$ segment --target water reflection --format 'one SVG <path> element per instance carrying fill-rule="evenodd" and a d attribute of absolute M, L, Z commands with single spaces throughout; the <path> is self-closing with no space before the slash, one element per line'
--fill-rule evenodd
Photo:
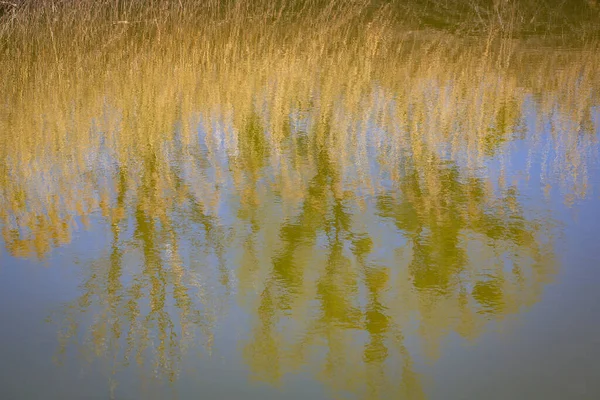
<path fill-rule="evenodd" d="M 193 71 L 193 59 L 181 61 L 176 68 L 167 56 L 109 77 L 91 72 L 63 84 L 43 86 L 21 100 L 19 111 L 7 111 L 0 119 L 2 132 L 21 132 L 15 144 L 0 136 L 0 213 L 4 245 L 12 256 L 45 259 L 58 247 L 67 248 L 81 225 L 109 239 L 100 256 L 76 261 L 82 263 L 81 295 L 57 313 L 62 353 L 70 346 L 80 347 L 91 358 L 109 359 L 114 380 L 132 363 L 160 380 L 175 381 L 188 350 L 200 347 L 211 352 L 216 328 L 226 313 L 244 311 L 250 318 L 249 334 L 239 344 L 254 378 L 278 385 L 284 375 L 306 367 L 335 394 L 351 393 L 361 398 L 424 398 L 423 377 L 415 370 L 414 353 L 405 338 L 416 334 L 426 357 L 433 362 L 439 355 L 443 338 L 452 332 L 474 340 L 490 321 L 498 321 L 535 302 L 555 271 L 553 247 L 558 231 L 540 193 L 555 186 L 570 204 L 588 195 L 587 170 L 597 155 L 598 54 L 588 50 L 548 52 L 542 56 L 527 48 L 513 51 L 510 64 L 493 62 L 485 45 L 451 45 L 438 38 L 420 43 L 420 48 L 384 63 L 375 57 L 358 60 L 340 58 L 330 64 L 283 55 L 263 69 L 247 63 L 206 80 Z M 524 169 L 512 165 L 519 143 L 527 143 Z M 530 184 L 534 187 L 532 198 L 522 193 Z"/>

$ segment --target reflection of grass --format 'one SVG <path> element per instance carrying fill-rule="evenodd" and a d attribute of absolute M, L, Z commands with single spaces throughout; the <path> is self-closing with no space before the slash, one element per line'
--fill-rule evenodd
<path fill-rule="evenodd" d="M 13 254 L 46 254 L 52 247 L 68 242 L 77 216 L 87 225 L 87 215 L 98 209 L 112 221 L 127 210 L 122 206 L 111 210 L 113 180 L 110 168 L 115 162 L 123 165 L 127 182 L 140 191 L 146 183 L 138 181 L 148 161 L 140 158 L 144 154 L 154 154 L 152 181 L 157 194 L 173 192 L 175 184 L 167 165 L 192 157 L 209 173 L 190 167 L 201 183 L 209 176 L 220 181 L 230 175 L 249 207 L 239 212 L 253 214 L 252 205 L 258 204 L 259 193 L 246 183 L 256 180 L 268 168 L 277 172 L 277 179 L 263 182 L 279 192 L 282 201 L 291 205 L 303 200 L 308 182 L 304 174 L 317 166 L 308 156 L 316 144 L 338 149 L 332 156 L 354 188 L 366 186 L 373 192 L 379 181 L 364 162 L 370 148 L 376 146 L 383 172 L 399 180 L 393 161 L 402 150 L 420 154 L 426 148 L 469 167 L 480 167 L 487 158 L 500 156 L 512 140 L 528 134 L 523 113 L 527 101 L 537 112 L 539 126 L 551 124 L 554 134 L 540 138 L 536 128 L 530 158 L 544 157 L 543 183 L 562 185 L 562 191 L 576 199 L 586 196 L 588 166 L 598 130 L 592 114 L 598 103 L 600 73 L 597 46 L 593 41 L 577 50 L 548 49 L 543 54 L 530 49 L 527 41 L 475 42 L 439 34 L 393 38 L 373 26 L 360 34 L 360 40 L 320 56 L 314 53 L 319 39 L 309 40 L 295 53 L 260 52 L 240 55 L 237 63 L 208 63 L 200 46 L 182 55 L 176 45 L 190 45 L 194 43 L 170 41 L 173 49 L 151 49 L 103 64 L 88 64 L 85 70 L 66 64 L 59 70 L 37 66 L 27 85 L 1 77 L 6 104 L 0 109 L 0 171 L 3 235 Z M 216 210 L 224 195 L 221 184 L 196 183 L 192 191 L 206 210 Z M 298 134 L 297 128 L 327 121 L 333 128 L 332 135 Z M 147 210 L 153 202 L 142 199 L 141 208 L 163 218 L 167 209 L 187 195 L 181 193 L 175 198 L 162 197 L 163 209 Z M 367 134 L 369 125 L 377 124 L 387 135 Z M 199 148 L 195 134 L 199 125 L 205 133 Z M 2 59 L 8 69 L 21 63 Z M 218 55 L 228 46 L 211 50 Z"/>
<path fill-rule="evenodd" d="M 109 226 L 110 248 L 89 264 L 81 295 L 66 312 L 65 338 L 76 339 L 78 329 L 86 329 L 94 354 L 114 357 L 116 369 L 134 358 L 174 380 L 185 345 L 196 327 L 210 346 L 214 320 L 236 284 L 255 324 L 243 351 L 256 376 L 272 382 L 311 359 L 311 348 L 322 346 L 328 350 L 316 373 L 335 389 L 359 392 L 374 398 L 403 392 L 410 399 L 424 395 L 403 335 L 413 312 L 421 316 L 420 336 L 429 355 L 434 357 L 443 336 L 450 330 L 473 339 L 490 318 L 501 318 L 536 300 L 552 273 L 552 239 L 543 240 L 550 222 L 528 218 L 509 169 L 499 174 L 498 187 L 473 173 L 491 159 L 509 160 L 514 139 L 528 139 L 532 145 L 527 162 L 543 156 L 541 182 L 562 184 L 564 193 L 579 199 L 587 195 L 587 170 L 594 154 L 598 127 L 592 116 L 600 101 L 600 54 L 591 35 L 568 49 L 558 46 L 536 51 L 545 38 L 510 39 L 528 29 L 549 33 L 558 27 L 572 33 L 588 32 L 592 20 L 548 2 L 537 8 L 528 2 L 440 1 L 390 2 L 374 1 L 287 1 L 140 2 L 126 1 L 23 2 L 4 10 L 0 27 L 0 218 L 4 242 L 13 256 L 44 258 L 53 248 L 68 243 L 78 221 L 87 226 L 90 215 Z M 464 37 L 428 30 L 408 32 L 421 24 L 484 36 Z M 401 355 L 401 379 L 387 376 L 389 359 Z M 383 257 L 382 231 L 395 239 L 391 254 Z M 90 327 L 79 327 L 79 315 L 89 313 L 96 317 Z M 537 128 L 527 127 L 526 111 L 537 117 Z M 364 343 L 356 343 L 355 331 L 365 333 Z M 238 266 L 236 283 L 229 271 Z"/>
<path fill-rule="evenodd" d="M 245 348 L 245 355 L 257 378 L 277 384 L 283 374 L 312 360 L 310 351 L 315 347 L 324 348 L 322 360 L 311 362 L 311 369 L 335 390 L 359 393 L 366 398 L 391 398 L 404 392 L 412 399 L 423 397 L 418 376 L 413 372 L 411 355 L 403 345 L 404 326 L 412 311 L 419 312 L 421 338 L 429 355 L 434 358 L 442 335 L 453 329 L 468 339 L 476 336 L 490 317 L 502 318 L 534 300 L 541 285 L 553 274 L 552 250 L 538 240 L 550 222 L 527 221 L 518 202 L 518 191 L 512 186 L 498 196 L 486 188 L 484 179 L 465 176 L 456 165 L 444 163 L 424 148 L 420 152 L 410 151 L 392 161 L 400 174 L 393 190 L 377 189 L 375 210 L 359 211 L 360 207 L 340 190 L 344 166 L 336 161 L 336 149 L 316 142 L 308 157 L 314 168 L 304 192 L 302 206 L 290 217 L 281 222 L 268 219 L 241 241 L 247 244 L 274 223 L 280 226 L 275 246 L 252 244 L 244 246 L 244 259 L 271 256 L 269 260 L 254 268 L 243 266 L 240 275 L 248 286 L 262 288 L 259 292 L 244 293 L 256 315 L 255 328 Z M 393 222 L 406 240 L 401 258 L 383 261 L 377 258 L 376 242 L 382 234 L 379 228 L 366 229 L 356 224 L 362 213 L 369 221 L 379 218 Z M 402 355 L 402 381 L 391 378 L 385 366 L 396 355 Z M 308 136 L 328 138 L 334 132 L 326 119 L 313 127 Z M 407 274 L 403 280 L 392 279 L 405 262 Z M 352 336 L 356 330 L 368 335 L 365 344 Z M 479 246 L 485 257 L 478 256 L 468 246 Z M 505 271 L 507 258 L 515 267 Z M 270 209 L 268 205 L 252 206 Z"/>

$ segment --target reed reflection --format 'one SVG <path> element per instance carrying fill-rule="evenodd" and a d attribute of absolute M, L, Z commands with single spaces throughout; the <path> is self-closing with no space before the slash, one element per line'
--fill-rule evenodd
<path fill-rule="evenodd" d="M 62 352 L 70 346 L 84 349 L 91 359 L 109 359 L 114 379 L 133 362 L 159 380 L 175 381 L 188 350 L 201 346 L 211 352 L 216 328 L 227 313 L 242 310 L 250 317 L 249 335 L 240 341 L 241 353 L 254 378 L 278 385 L 286 373 L 307 369 L 337 395 L 349 392 L 361 398 L 424 398 L 424 380 L 415 366 L 418 350 L 406 343 L 408 335 L 416 335 L 426 357 L 432 362 L 439 356 L 443 339 L 452 331 L 473 341 L 490 321 L 499 321 L 534 303 L 555 272 L 553 244 L 558 233 L 546 204 L 537 198 L 533 205 L 521 194 L 526 179 L 559 189 L 564 200 L 571 203 L 588 196 L 587 170 L 597 155 L 598 53 L 589 48 L 568 52 L 557 50 L 538 58 L 531 48 L 491 51 L 487 45 L 452 42 L 444 35 L 422 39 L 403 39 L 399 47 L 385 46 L 364 57 L 356 57 L 360 49 L 310 57 L 276 53 L 247 56 L 244 63 L 220 65 L 222 69 L 195 71 L 204 54 L 149 53 L 143 64 L 126 59 L 109 67 L 110 75 L 93 70 L 58 83 L 48 78 L 46 86 L 20 93 L 20 111 L 3 111 L 0 129 L 21 132 L 16 143 L 0 134 L 0 213 L 4 244 L 12 256 L 45 259 L 59 246 L 66 250 L 81 225 L 109 239 L 101 254 L 82 260 L 81 294 L 57 314 Z M 516 142 L 528 142 L 527 166 L 542 158 L 539 178 L 510 166 L 510 158 Z M 366 31 L 368 38 L 387 43 L 381 32 Z M 540 79 L 541 71 L 553 70 L 552 79 Z M 491 161 L 498 162 L 501 170 L 486 169 Z"/>

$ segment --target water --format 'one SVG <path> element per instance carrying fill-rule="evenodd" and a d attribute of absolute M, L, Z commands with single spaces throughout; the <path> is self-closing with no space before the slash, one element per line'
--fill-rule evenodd
<path fill-rule="evenodd" d="M 0 399 L 133 398 L 452 399 L 590 399 L 600 397 L 597 361 L 600 356 L 600 247 L 600 211 L 598 154 L 600 73 L 597 53 L 587 48 L 520 46 L 507 64 L 489 62 L 471 46 L 419 50 L 396 64 L 320 63 L 291 59 L 273 60 L 268 69 L 245 65 L 207 76 L 194 71 L 193 65 L 150 58 L 136 67 L 43 78 L 0 113 L 0 223 L 3 233 L 0 253 Z"/>

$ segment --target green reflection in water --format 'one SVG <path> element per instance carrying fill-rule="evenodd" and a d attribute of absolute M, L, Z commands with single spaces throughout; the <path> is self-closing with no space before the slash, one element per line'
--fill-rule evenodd
<path fill-rule="evenodd" d="M 529 48 L 513 49 L 510 65 L 491 57 L 489 47 L 466 42 L 449 46 L 446 36 L 422 39 L 414 51 L 391 52 L 358 59 L 352 52 L 306 59 L 283 53 L 264 61 L 250 59 L 206 79 L 194 71 L 197 59 L 149 53 L 142 66 L 126 61 L 111 67 L 109 77 L 97 71 L 73 76 L 73 83 L 47 85 L 21 95 L 21 112 L 6 112 L 0 120 L 2 131 L 21 131 L 16 144 L 1 136 L 0 209 L 4 244 L 12 256 L 45 259 L 58 247 L 66 249 L 80 225 L 109 238 L 100 256 L 82 259 L 81 295 L 57 313 L 62 353 L 70 346 L 81 348 L 89 359 L 108 359 L 114 382 L 131 366 L 159 380 L 175 381 L 189 352 L 200 347 L 211 353 L 219 323 L 229 315 L 245 313 L 249 319 L 248 334 L 239 341 L 240 352 L 253 377 L 277 386 L 288 373 L 307 370 L 336 395 L 348 393 L 361 398 L 425 398 L 424 378 L 415 368 L 415 355 L 421 352 L 432 362 L 439 356 L 442 339 L 452 331 L 472 341 L 490 321 L 498 321 L 534 303 L 555 272 L 553 247 L 557 231 L 541 195 L 532 202 L 520 192 L 529 178 L 539 192 L 556 185 L 569 203 L 588 196 L 587 165 L 595 158 L 597 131 L 592 116 L 599 91 L 598 53 L 588 49 L 565 52 L 558 49 L 540 57 Z M 527 164 L 541 158 L 540 177 L 510 167 L 511 145 L 520 139 L 528 142 Z M 407 336 L 416 335 L 422 349 L 410 348 Z M 556 71 L 552 79 L 539 79 L 540 71 Z"/>

